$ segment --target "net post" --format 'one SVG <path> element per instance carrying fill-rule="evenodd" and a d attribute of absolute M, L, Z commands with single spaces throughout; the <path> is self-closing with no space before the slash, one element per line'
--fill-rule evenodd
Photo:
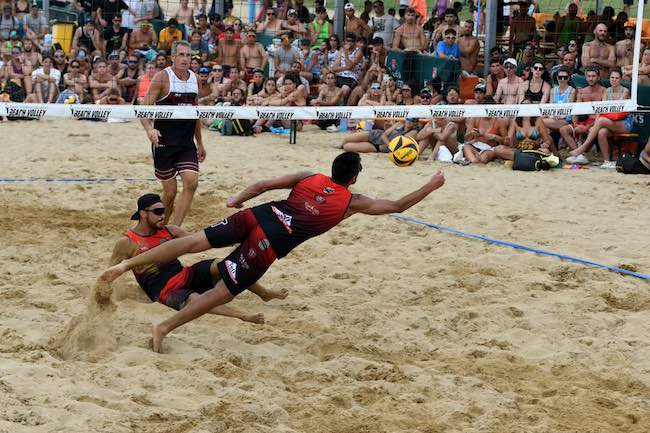
<path fill-rule="evenodd" d="M 497 19 L 497 1 L 488 1 L 486 7 L 485 31 L 484 48 L 484 78 L 487 79 L 489 72 L 491 58 L 490 53 L 491 48 L 495 45 L 496 41 Z"/>
<path fill-rule="evenodd" d="M 297 121 L 295 120 L 291 120 L 290 129 L 289 140 L 289 144 L 296 144 L 297 128 Z"/>
<path fill-rule="evenodd" d="M 637 108 L 638 110 L 638 84 L 639 64 L 641 56 L 640 48 L 641 50 L 642 29 L 643 23 L 644 1 L 638 1 L 637 15 L 636 20 L 634 47 L 633 58 L 631 89 L 631 99 Z"/>

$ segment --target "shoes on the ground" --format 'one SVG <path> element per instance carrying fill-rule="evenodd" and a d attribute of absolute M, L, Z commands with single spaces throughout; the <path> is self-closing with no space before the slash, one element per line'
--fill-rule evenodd
<path fill-rule="evenodd" d="M 339 128 L 335 125 L 333 124 L 326 127 L 326 131 L 331 133 L 338 132 Z"/>
<path fill-rule="evenodd" d="M 616 163 L 613 161 L 604 161 L 600 166 L 600 168 L 605 169 L 615 169 L 616 167 Z"/>
<path fill-rule="evenodd" d="M 575 164 L 584 165 L 589 164 L 589 160 L 582 154 L 575 156 L 570 156 L 566 158 L 566 162 L 570 163 L 571 164 Z"/>

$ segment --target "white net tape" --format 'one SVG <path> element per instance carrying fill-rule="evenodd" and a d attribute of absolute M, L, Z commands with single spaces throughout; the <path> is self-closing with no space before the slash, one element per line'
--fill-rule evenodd
<path fill-rule="evenodd" d="M 485 105 L 420 105 L 398 106 L 340 107 L 266 107 L 244 106 L 173 106 L 98 105 L 37 104 L 21 103 L 0 103 L 0 116 L 39 118 L 56 118 L 134 119 L 146 118 L 151 119 L 260 119 L 293 120 L 362 119 L 390 118 L 401 119 L 407 118 L 478 117 L 562 116 L 614 112 L 629 112 L 638 110 L 637 104 L 631 100 L 612 101 L 559 104 Z"/>

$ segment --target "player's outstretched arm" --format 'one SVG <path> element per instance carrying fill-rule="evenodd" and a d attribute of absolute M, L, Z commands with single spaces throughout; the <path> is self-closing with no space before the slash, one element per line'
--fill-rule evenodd
<path fill-rule="evenodd" d="M 259 181 L 252 184 L 236 195 L 228 199 L 226 205 L 228 207 L 240 208 L 243 207 L 243 203 L 267 191 L 278 189 L 284 189 L 293 188 L 298 182 L 307 177 L 313 174 L 310 172 L 304 171 L 279 177 L 272 179 Z"/>
<path fill-rule="evenodd" d="M 418 189 L 404 196 L 397 200 L 374 199 L 361 195 L 354 195 L 349 206 L 347 216 L 357 213 L 362 213 L 370 215 L 382 215 L 392 213 L 401 213 L 419 202 L 444 184 L 445 178 L 442 171 L 438 171 L 428 182 Z"/>
<path fill-rule="evenodd" d="M 192 253 L 201 252 L 211 248 L 210 244 L 203 230 L 201 230 L 191 235 L 171 240 L 143 253 L 122 261 L 117 264 L 112 266 L 100 275 L 100 280 L 107 283 L 111 282 L 127 271 L 144 265 L 156 263 L 168 263 L 187 253 Z"/>

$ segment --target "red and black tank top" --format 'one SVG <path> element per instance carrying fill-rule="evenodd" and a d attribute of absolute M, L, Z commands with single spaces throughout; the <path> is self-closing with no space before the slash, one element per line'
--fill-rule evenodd
<path fill-rule="evenodd" d="M 316 174 L 303 179 L 294 187 L 286 200 L 268 203 L 252 208 L 258 222 L 267 236 L 278 258 L 284 257 L 294 248 L 308 239 L 326 232 L 338 224 L 344 217 L 352 197 L 351 193 L 346 187 L 336 183 L 330 178 L 322 174 Z"/>
<path fill-rule="evenodd" d="M 161 291 L 169 279 L 182 270 L 182 264 L 177 260 L 164 264 L 152 264 L 133 269 L 132 271 L 138 283 L 152 301 L 157 301 Z M 135 256 L 158 246 L 167 241 L 175 238 L 165 226 L 153 234 L 149 236 L 141 236 L 130 229 L 124 234 L 131 240 L 132 246 L 131 256 Z"/>
<path fill-rule="evenodd" d="M 195 147 L 194 136 L 196 120 L 192 119 L 184 120 L 180 119 L 168 120 L 156 119 L 154 122 L 154 128 L 160 131 L 161 135 L 158 143 L 163 146 L 190 147 Z M 169 85 L 169 93 L 155 103 L 161 105 L 186 106 L 195 105 L 198 92 L 198 85 L 196 76 L 193 71 L 189 70 L 189 76 L 187 80 L 182 80 L 176 75 L 171 67 L 167 67 L 164 71 L 167 73 Z"/>

